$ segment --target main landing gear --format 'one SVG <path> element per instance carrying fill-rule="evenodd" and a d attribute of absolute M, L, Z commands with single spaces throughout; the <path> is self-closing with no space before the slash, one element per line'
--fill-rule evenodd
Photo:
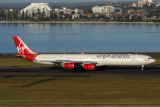
<path fill-rule="evenodd" d="M 141 68 L 141 70 L 144 70 L 144 65 L 142 65 Z"/>

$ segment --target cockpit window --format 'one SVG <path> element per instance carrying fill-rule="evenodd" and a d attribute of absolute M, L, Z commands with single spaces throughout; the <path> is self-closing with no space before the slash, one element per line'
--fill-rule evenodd
<path fill-rule="evenodd" d="M 152 59 L 152 57 L 147 58 L 150 59 Z"/>

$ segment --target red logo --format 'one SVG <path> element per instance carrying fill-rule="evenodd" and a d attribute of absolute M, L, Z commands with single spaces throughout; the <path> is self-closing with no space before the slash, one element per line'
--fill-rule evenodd
<path fill-rule="evenodd" d="M 24 47 L 21 41 L 17 47 L 16 47 L 18 51 L 18 53 L 24 54 L 24 49 L 26 49 L 26 48 L 25 44 Z"/>

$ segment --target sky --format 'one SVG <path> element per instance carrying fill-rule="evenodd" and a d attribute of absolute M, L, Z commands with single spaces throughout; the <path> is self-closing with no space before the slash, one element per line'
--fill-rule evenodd
<path fill-rule="evenodd" d="M 20 3 L 24 3 L 37 2 L 87 2 L 85 1 L 90 2 L 95 2 L 108 1 L 137 1 L 135 0 L 0 0 L 0 3 L 18 3 L 16 2 Z"/>

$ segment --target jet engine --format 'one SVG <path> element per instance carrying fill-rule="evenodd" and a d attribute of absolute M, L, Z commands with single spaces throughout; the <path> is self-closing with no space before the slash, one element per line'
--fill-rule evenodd
<path fill-rule="evenodd" d="M 96 65 L 94 64 L 84 64 L 84 66 L 83 66 L 85 70 L 95 70 L 96 69 Z"/>
<path fill-rule="evenodd" d="M 62 67 L 65 69 L 74 69 L 75 68 L 75 64 L 73 63 L 63 63 Z"/>

